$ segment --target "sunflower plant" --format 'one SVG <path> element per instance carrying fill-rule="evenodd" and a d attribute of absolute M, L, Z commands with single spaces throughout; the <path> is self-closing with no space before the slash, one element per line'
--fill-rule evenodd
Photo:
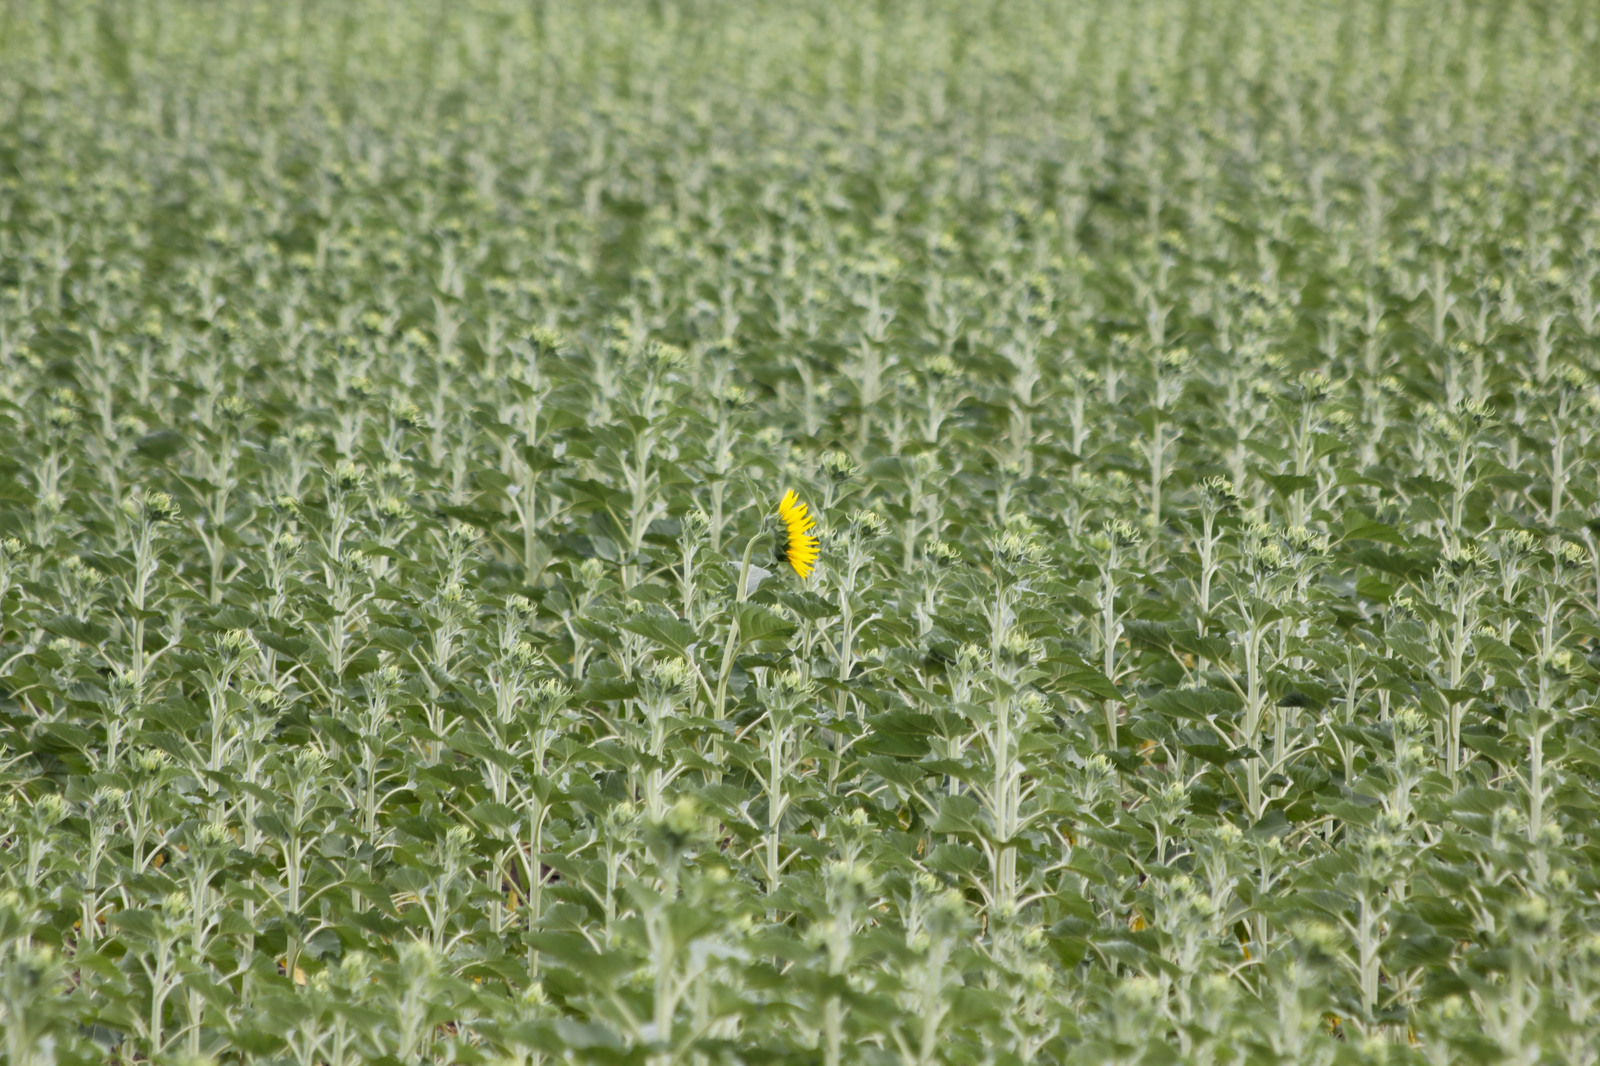
<path fill-rule="evenodd" d="M 1600 1041 L 1600 885 L 1591 807 L 1600 768 L 1600 433 L 1600 266 L 1597 9 L 1581 0 L 1439 10 L 1422 0 L 1286 5 L 1244 0 L 1204 20 L 1176 0 L 915 5 L 743 2 L 436 5 L 342 0 L 333 19 L 262 1 L 79 6 L 19 0 L 0 7 L 0 1050 L 6 1063 L 619 1063 L 1590 1062 Z"/>

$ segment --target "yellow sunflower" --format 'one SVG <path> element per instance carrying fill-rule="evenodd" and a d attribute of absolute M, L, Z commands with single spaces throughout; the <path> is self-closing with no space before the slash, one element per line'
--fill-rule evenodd
<path fill-rule="evenodd" d="M 807 578 L 814 568 L 819 555 L 818 538 L 808 532 L 816 525 L 815 519 L 808 516 L 808 507 L 799 501 L 793 489 L 786 492 L 778 506 L 779 527 L 777 531 L 776 559 L 790 564 L 801 578 Z"/>

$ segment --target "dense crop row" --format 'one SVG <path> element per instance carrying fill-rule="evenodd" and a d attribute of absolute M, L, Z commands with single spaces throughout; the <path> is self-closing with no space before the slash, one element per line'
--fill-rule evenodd
<path fill-rule="evenodd" d="M 0 1021 L 2 1061 L 839 1063 L 1600 1061 L 1600 723 L 1600 9 L 1590 3 L 762 2 L 61 4 L 0 5 Z M 778 560 L 777 501 L 791 488 L 819 519 L 820 563 L 807 579 Z"/>

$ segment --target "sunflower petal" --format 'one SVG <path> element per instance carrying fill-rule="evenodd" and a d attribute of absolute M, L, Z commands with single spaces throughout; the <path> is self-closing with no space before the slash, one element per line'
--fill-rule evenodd
<path fill-rule="evenodd" d="M 790 564 L 800 577 L 805 578 L 811 573 L 820 554 L 819 539 L 808 532 L 817 525 L 816 519 L 809 515 L 809 506 L 801 502 L 793 489 L 788 489 L 778 504 L 778 516 L 783 525 L 779 556 Z"/>

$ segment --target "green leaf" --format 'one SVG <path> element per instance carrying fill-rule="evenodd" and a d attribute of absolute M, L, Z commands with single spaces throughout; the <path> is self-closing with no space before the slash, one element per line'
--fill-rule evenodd
<path fill-rule="evenodd" d="M 967 795 L 945 796 L 941 801 L 936 819 L 930 828 L 932 832 L 987 838 L 991 834 L 984 823 L 985 817 L 977 800 Z"/>
<path fill-rule="evenodd" d="M 737 613 L 739 640 L 741 644 L 751 644 L 780 641 L 793 632 L 793 625 L 769 609 L 758 604 L 748 602 L 738 606 Z"/>
<path fill-rule="evenodd" d="M 621 623 L 621 627 L 644 637 L 678 656 L 686 659 L 690 657 L 690 647 L 697 642 L 697 634 L 689 624 L 678 619 L 654 613 L 643 613 L 629 618 Z"/>
<path fill-rule="evenodd" d="M 184 436 L 172 430 L 159 430 L 144 435 L 135 443 L 135 451 L 142 457 L 161 462 L 171 458 L 186 447 L 188 442 Z"/>
<path fill-rule="evenodd" d="M 1356 513 L 1345 513 L 1343 520 L 1343 530 L 1342 541 L 1366 541 L 1392 545 L 1403 548 L 1409 547 L 1410 542 L 1401 534 L 1391 526 Z"/>
<path fill-rule="evenodd" d="M 1169 690 L 1152 694 L 1145 699 L 1152 712 L 1170 718 L 1204 721 L 1230 717 L 1239 711 L 1243 702 L 1232 692 L 1207 688 Z"/>
<path fill-rule="evenodd" d="M 91 646 L 97 645 L 108 639 L 110 635 L 109 629 L 101 625 L 62 615 L 57 615 L 41 623 L 41 627 L 47 632 Z"/>

